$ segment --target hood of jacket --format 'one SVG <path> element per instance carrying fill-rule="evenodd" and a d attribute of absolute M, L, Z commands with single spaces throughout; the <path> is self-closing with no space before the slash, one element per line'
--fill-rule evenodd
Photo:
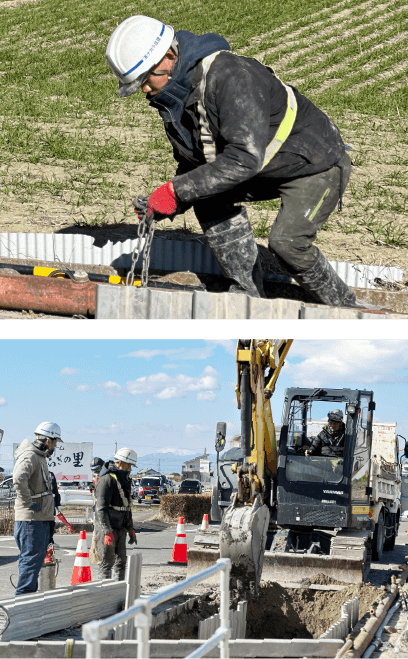
<path fill-rule="evenodd" d="M 171 78 L 161 91 L 149 98 L 148 94 L 149 105 L 159 110 L 164 122 L 172 122 L 186 145 L 192 150 L 193 144 L 190 132 L 181 125 L 181 118 L 191 90 L 194 69 L 198 62 L 207 56 L 219 50 L 231 50 L 229 43 L 222 37 L 214 33 L 209 33 L 199 36 L 184 30 L 176 32 L 179 51 Z"/>
<path fill-rule="evenodd" d="M 32 442 L 25 438 L 18 448 L 15 453 L 14 456 L 16 460 L 24 453 L 26 453 L 30 452 L 35 453 L 40 456 L 45 458 L 45 452 L 37 448 Z"/>

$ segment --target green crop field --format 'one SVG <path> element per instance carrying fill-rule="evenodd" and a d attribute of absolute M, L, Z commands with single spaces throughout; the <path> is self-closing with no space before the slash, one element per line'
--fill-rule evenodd
<path fill-rule="evenodd" d="M 135 5 L 123 0 L 89 0 L 82 4 L 66 0 L 0 0 L 0 74 L 3 85 L 0 100 L 0 231 L 56 231 L 82 225 L 86 230 L 113 225 L 111 230 L 134 232 L 136 218 L 129 201 L 138 194 L 146 194 L 173 176 L 175 167 L 159 116 L 149 108 L 142 93 L 121 100 L 117 94 L 117 82 L 107 66 L 104 52 L 110 35 L 117 24 L 134 13 L 146 14 L 195 33 L 217 32 L 229 40 L 235 53 L 256 58 L 272 67 L 285 82 L 292 84 L 328 113 L 341 130 L 355 165 L 341 214 L 334 213 L 317 240 L 323 252 L 332 259 L 402 266 L 408 273 L 408 96 L 406 83 L 408 64 L 408 10 L 405 0 L 386 1 L 380 4 L 370 0 L 288 0 L 285 4 L 261 0 L 239 1 L 142 0 Z M 264 245 L 279 204 L 274 201 L 250 206 L 249 211 L 255 234 Z M 167 230 L 200 231 L 191 210 L 185 216 L 161 225 Z"/>

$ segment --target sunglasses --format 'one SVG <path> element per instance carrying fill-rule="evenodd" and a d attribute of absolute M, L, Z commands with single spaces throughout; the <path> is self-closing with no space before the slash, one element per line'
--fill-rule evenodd
<path fill-rule="evenodd" d="M 148 80 L 151 75 L 159 77 L 162 76 L 166 75 L 170 75 L 170 71 L 154 71 L 155 66 L 153 67 L 141 77 L 140 87 L 147 83 Z"/>

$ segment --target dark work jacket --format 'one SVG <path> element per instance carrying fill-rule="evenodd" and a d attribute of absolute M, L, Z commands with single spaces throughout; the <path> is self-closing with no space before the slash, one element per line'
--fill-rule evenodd
<path fill-rule="evenodd" d="M 311 455 L 318 455 L 330 457 L 343 457 L 344 449 L 345 429 L 344 422 L 340 434 L 335 437 L 331 436 L 327 430 L 327 426 L 324 426 L 323 430 L 314 438 L 310 448 Z"/>
<path fill-rule="evenodd" d="M 51 487 L 54 498 L 55 504 L 55 508 L 59 508 L 61 505 L 61 497 L 58 488 L 57 482 L 55 476 L 53 472 L 49 472 L 51 483 Z"/>
<path fill-rule="evenodd" d="M 227 50 L 216 57 L 207 74 L 206 82 L 205 103 L 210 129 L 215 140 L 217 156 L 214 162 L 205 163 L 199 126 L 198 102 L 200 98 L 199 85 L 202 75 L 202 64 L 196 61 L 189 94 L 177 90 L 177 67 L 170 82 L 149 103 L 158 109 L 164 122 L 166 133 L 173 147 L 174 156 L 179 165 L 173 184 L 179 200 L 188 204 L 230 190 L 256 176 L 275 178 L 298 178 L 326 171 L 339 162 L 344 152 L 344 146 L 339 130 L 325 114 L 293 87 L 298 106 L 296 121 L 289 136 L 278 152 L 261 172 L 266 147 L 272 140 L 285 114 L 287 106 L 287 91 L 271 69 L 252 59 L 235 55 Z M 194 52 L 194 42 L 211 36 L 213 43 L 205 54 L 200 53 L 200 59 L 214 51 L 226 48 L 217 42 L 216 35 L 199 36 L 183 31 L 177 33 L 180 48 L 179 59 L 181 63 Z M 171 114 L 164 108 L 171 100 L 165 96 L 169 91 L 173 105 L 176 96 L 184 109 L 178 122 L 172 121 Z"/>
<path fill-rule="evenodd" d="M 133 528 L 133 524 L 131 511 L 120 511 L 114 510 L 111 506 L 123 507 L 123 503 L 115 479 L 110 475 L 115 473 L 126 497 L 131 504 L 131 481 L 129 473 L 119 469 L 110 463 L 105 463 L 100 472 L 95 489 L 96 506 L 95 511 L 95 517 L 96 523 L 106 535 L 114 529 L 118 529 L 125 528 L 129 530 Z"/>

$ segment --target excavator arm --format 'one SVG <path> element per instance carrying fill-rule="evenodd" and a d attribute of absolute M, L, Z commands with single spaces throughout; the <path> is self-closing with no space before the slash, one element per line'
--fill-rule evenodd
<path fill-rule="evenodd" d="M 238 407 L 241 412 L 241 448 L 243 456 L 243 463 L 235 465 L 237 476 L 237 492 L 233 493 L 231 506 L 226 510 L 222 521 L 220 535 L 220 556 L 231 558 L 233 564 L 232 580 L 240 592 L 250 591 L 256 593 L 260 581 L 270 515 L 271 495 L 273 488 L 273 480 L 277 472 L 277 446 L 270 402 L 278 378 L 293 340 L 279 339 L 239 339 L 237 347 L 237 383 L 236 390 Z"/>

